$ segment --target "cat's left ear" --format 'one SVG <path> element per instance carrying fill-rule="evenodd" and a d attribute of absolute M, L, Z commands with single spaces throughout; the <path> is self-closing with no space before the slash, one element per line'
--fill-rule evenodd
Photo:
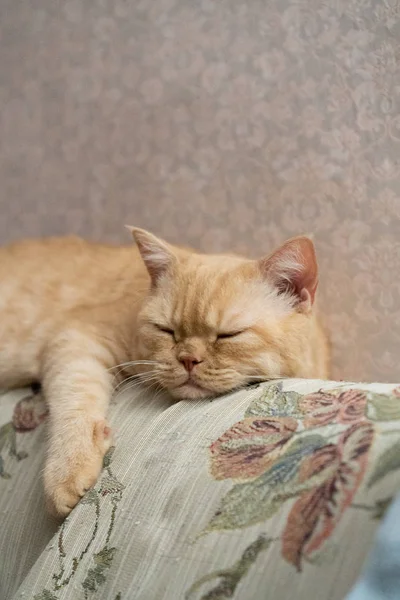
<path fill-rule="evenodd" d="M 269 256 L 259 261 L 259 266 L 263 275 L 267 279 L 277 287 L 281 293 L 288 293 L 295 297 L 296 309 L 302 312 L 309 312 L 313 305 L 318 284 L 318 267 L 314 245 L 310 238 L 301 236 L 289 240 Z"/>
<path fill-rule="evenodd" d="M 176 261 L 176 257 L 171 246 L 166 242 L 147 231 L 142 229 L 129 226 L 126 226 L 133 236 L 137 244 L 138 248 L 151 279 L 152 286 L 155 286 L 161 277 L 166 274 Z"/>

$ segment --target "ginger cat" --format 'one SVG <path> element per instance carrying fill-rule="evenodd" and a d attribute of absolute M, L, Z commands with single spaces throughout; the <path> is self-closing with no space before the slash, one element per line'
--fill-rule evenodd
<path fill-rule="evenodd" d="M 49 410 L 49 443 L 44 475 L 46 500 L 50 511 L 58 517 L 65 517 L 96 480 L 101 469 L 103 456 L 111 444 L 110 430 L 106 421 L 107 408 L 115 382 L 115 367 L 121 365 L 123 378 L 136 373 L 146 383 L 156 383 L 176 398 L 198 399 L 215 396 L 257 380 L 282 377 L 328 378 L 328 344 L 313 307 L 318 278 L 314 246 L 308 238 L 300 237 L 290 240 L 268 257 L 257 260 L 225 255 L 204 255 L 173 246 L 140 229 L 131 229 L 138 246 L 115 247 L 87 242 L 74 237 L 31 240 L 13 244 L 0 250 L 0 386 L 6 388 L 40 382 Z"/>

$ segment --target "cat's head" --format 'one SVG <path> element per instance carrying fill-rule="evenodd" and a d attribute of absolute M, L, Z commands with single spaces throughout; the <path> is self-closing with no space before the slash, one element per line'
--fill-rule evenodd
<path fill-rule="evenodd" d="M 150 362 L 140 370 L 148 372 L 148 379 L 156 382 L 177 398 L 194 398 L 211 397 L 262 379 L 294 375 L 290 365 L 290 340 L 304 330 L 299 325 L 310 317 L 318 282 L 317 265 L 313 243 L 306 237 L 292 238 L 272 254 L 259 260 L 253 260 L 227 255 L 204 255 L 173 246 L 143 230 L 134 228 L 132 232 L 150 276 L 151 284 L 149 294 L 138 317 L 138 347 L 142 359 Z"/>

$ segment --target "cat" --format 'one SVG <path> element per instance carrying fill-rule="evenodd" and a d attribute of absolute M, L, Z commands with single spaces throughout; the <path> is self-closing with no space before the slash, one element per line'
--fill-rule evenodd
<path fill-rule="evenodd" d="M 316 315 L 314 302 L 318 281 L 317 261 L 312 241 L 306 237 L 292 238 L 267 257 L 253 260 L 231 255 L 204 255 L 188 249 L 174 246 L 141 229 L 131 228 L 137 247 L 101 245 L 73 237 L 21 241 L 0 249 L 0 387 L 9 388 L 39 382 L 49 410 L 49 441 L 44 472 L 45 497 L 49 511 L 58 518 L 65 517 L 95 482 L 101 470 L 103 457 L 111 443 L 111 432 L 106 420 L 106 413 L 118 370 L 122 379 L 135 374 L 146 384 L 160 386 L 178 400 L 210 398 L 259 380 L 284 377 L 327 378 L 330 364 L 327 339 Z"/>

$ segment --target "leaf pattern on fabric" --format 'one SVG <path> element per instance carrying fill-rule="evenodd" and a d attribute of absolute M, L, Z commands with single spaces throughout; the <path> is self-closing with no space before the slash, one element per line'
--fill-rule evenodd
<path fill-rule="evenodd" d="M 4 479 L 11 479 L 11 473 L 6 470 L 5 463 L 5 458 L 6 454 L 14 459 L 18 462 L 28 457 L 27 452 L 17 449 L 17 434 L 24 434 L 33 430 L 39 426 L 45 420 L 48 413 L 47 407 L 40 394 L 34 391 L 30 394 L 18 401 L 14 408 L 12 421 L 1 426 L 0 429 L 0 477 Z"/>
<path fill-rule="evenodd" d="M 201 600 L 222 600 L 233 597 L 237 586 L 246 574 L 261 552 L 266 550 L 270 546 L 271 540 L 266 538 L 264 535 L 260 535 L 251 545 L 247 547 L 240 558 L 231 568 L 218 571 L 211 573 L 200 579 L 185 593 L 185 600 L 189 600 L 195 592 L 205 584 L 214 580 L 220 580 L 218 584 L 208 592 L 201 596 Z"/>
<path fill-rule="evenodd" d="M 390 395 L 384 394 L 370 393 L 369 395 L 368 410 L 367 415 L 369 419 L 376 421 L 391 421 L 400 420 L 400 398 L 397 389 Z"/>
<path fill-rule="evenodd" d="M 336 390 L 320 391 L 306 395 L 301 399 L 300 404 L 301 410 L 307 415 L 304 420 L 305 427 L 323 426 L 334 422 L 344 424 L 351 424 L 360 421 L 364 417 L 367 401 L 367 396 L 365 392 L 357 389 L 344 390 L 346 391 Z"/>
<path fill-rule="evenodd" d="M 12 423 L 10 422 L 0 427 L 0 477 L 4 479 L 11 479 L 11 474 L 6 470 L 5 463 L 5 459 L 7 455 L 18 462 L 28 457 L 27 452 L 17 449 L 17 433 Z"/>
<path fill-rule="evenodd" d="M 373 420 L 395 420 L 400 417 L 400 388 L 383 395 L 353 388 L 321 390 L 305 395 L 283 391 L 281 382 L 262 388 L 258 397 L 251 402 L 243 420 L 232 426 L 210 446 L 211 473 L 216 480 L 233 479 L 246 481 L 234 485 L 223 497 L 217 510 L 201 535 L 214 531 L 244 528 L 269 519 L 286 502 L 292 502 L 284 530 L 279 538 L 283 558 L 300 572 L 305 559 L 316 567 L 323 558 L 327 542 L 349 506 L 365 511 L 374 520 L 382 517 L 390 503 L 390 498 L 378 499 L 373 505 L 352 503 L 365 477 L 369 454 L 375 433 Z M 386 474 L 400 468 L 400 444 L 398 442 L 379 457 L 369 483 L 370 487 Z M 191 591 L 217 576 L 222 578 L 220 584 L 200 598 L 205 600 L 229 598 L 233 596 L 229 569 L 202 578 L 192 586 Z M 397 431 L 386 431 L 391 434 Z"/>
<path fill-rule="evenodd" d="M 270 384 L 262 388 L 261 394 L 251 402 L 245 414 L 245 417 L 287 417 L 302 418 L 303 414 L 299 406 L 299 402 L 301 395 L 293 391 L 282 392 L 282 383 L 278 384 Z"/>
<path fill-rule="evenodd" d="M 110 568 L 117 548 L 110 548 L 106 545 L 104 548 L 93 556 L 95 566 L 89 570 L 82 584 L 85 594 L 85 599 L 88 598 L 89 593 L 96 592 L 101 585 L 105 583 L 106 579 L 105 571 Z"/>
<path fill-rule="evenodd" d="M 57 596 L 56 596 L 51 592 L 48 590 L 46 589 L 41 592 L 42 593 L 36 594 L 33 598 L 33 600 L 58 600 Z"/>
<path fill-rule="evenodd" d="M 282 448 L 297 429 L 297 421 L 291 417 L 277 418 L 247 418 L 236 424 L 215 441 L 210 447 L 211 457 L 211 473 L 216 480 L 231 478 L 246 479 L 257 476 L 264 472 L 268 467 L 279 455 Z"/>
<path fill-rule="evenodd" d="M 314 435 L 309 435 L 296 440 L 290 445 L 285 454 L 259 477 L 248 482 L 235 485 L 223 498 L 219 508 L 206 528 L 206 532 L 221 529 L 234 529 L 248 526 L 271 517 L 284 501 L 315 485 L 314 479 L 300 480 L 298 476 L 298 466 L 305 457 L 313 454 L 316 450 L 324 445 L 325 441 L 322 436 Z"/>
<path fill-rule="evenodd" d="M 87 558 L 91 552 L 94 565 L 87 569 L 85 577 L 80 582 L 84 599 L 87 600 L 95 594 L 106 581 L 107 573 L 113 562 L 117 548 L 110 546 L 110 541 L 115 525 L 118 504 L 121 500 L 125 487 L 114 474 L 111 467 L 114 447 L 108 450 L 103 460 L 104 469 L 97 484 L 86 493 L 75 510 L 82 506 L 89 506 L 94 518 L 89 521 L 92 526 L 92 533 L 85 547 L 75 556 L 71 556 L 65 549 L 67 533 L 66 526 L 68 519 L 63 522 L 58 531 L 57 542 L 59 569 L 52 574 L 53 585 L 51 590 L 45 589 L 35 597 L 35 600 L 58 600 L 56 593 L 74 583 L 77 578 L 78 568 L 82 569 L 85 557 Z M 100 541 L 105 545 L 97 552 L 93 552 L 93 546 L 98 542 L 99 524 L 108 518 L 108 527 L 105 538 Z M 106 504 L 112 505 L 107 518 L 102 511 Z M 74 589 L 74 598 L 76 595 L 76 589 Z"/>
<path fill-rule="evenodd" d="M 303 477 L 311 477 L 322 469 L 326 470 L 331 462 L 333 469 L 333 473 L 324 483 L 302 495 L 294 504 L 289 515 L 286 527 L 282 539 L 282 553 L 285 559 L 299 570 L 301 570 L 303 556 L 308 556 L 318 549 L 331 534 L 346 509 L 350 504 L 362 480 L 367 466 L 368 452 L 373 440 L 374 431 L 372 425 L 368 423 L 361 423 L 352 426 L 342 434 L 337 446 L 330 445 L 316 452 L 314 456 L 309 459 L 307 467 L 302 469 Z"/>
<path fill-rule="evenodd" d="M 368 484 L 369 489 L 384 477 L 391 472 L 395 470 L 400 469 L 400 440 L 391 446 L 381 455 L 379 457 L 377 461 L 373 472 L 369 479 Z"/>
<path fill-rule="evenodd" d="M 373 510 L 373 518 L 376 519 L 382 519 L 385 515 L 389 507 L 392 503 L 394 499 L 393 497 L 389 497 L 377 501 Z"/>
<path fill-rule="evenodd" d="M 400 387 L 384 395 L 353 388 L 348 389 L 338 388 L 317 391 L 306 395 L 282 391 L 282 383 L 261 387 L 259 395 L 250 404 L 245 414 L 245 418 L 232 426 L 209 446 L 211 473 L 215 480 L 233 479 L 239 480 L 223 497 L 216 512 L 201 535 L 220 530 L 232 530 L 248 527 L 269 519 L 287 502 L 292 504 L 282 534 L 270 543 L 280 542 L 282 557 L 300 572 L 305 559 L 315 567 L 326 559 L 327 547 L 335 547 L 335 542 L 331 540 L 332 533 L 350 505 L 375 519 L 381 518 L 391 501 L 391 497 L 378 500 L 371 504 L 352 502 L 365 479 L 369 454 L 375 435 L 374 421 L 398 419 L 400 414 Z M 192 592 L 214 578 L 221 577 L 220 583 L 204 595 L 200 600 L 218 600 L 233 597 L 235 589 L 232 577 L 235 566 L 201 578 L 191 587 Z M 400 443 L 398 442 L 379 457 L 369 483 L 370 487 L 388 473 L 400 469 Z M 387 430 L 388 435 L 396 432 Z"/>
<path fill-rule="evenodd" d="M 39 426 L 46 418 L 48 414 L 48 408 L 40 394 L 33 394 L 21 399 L 16 405 L 14 409 L 12 422 L 16 431 L 21 432 L 29 431 Z"/>

